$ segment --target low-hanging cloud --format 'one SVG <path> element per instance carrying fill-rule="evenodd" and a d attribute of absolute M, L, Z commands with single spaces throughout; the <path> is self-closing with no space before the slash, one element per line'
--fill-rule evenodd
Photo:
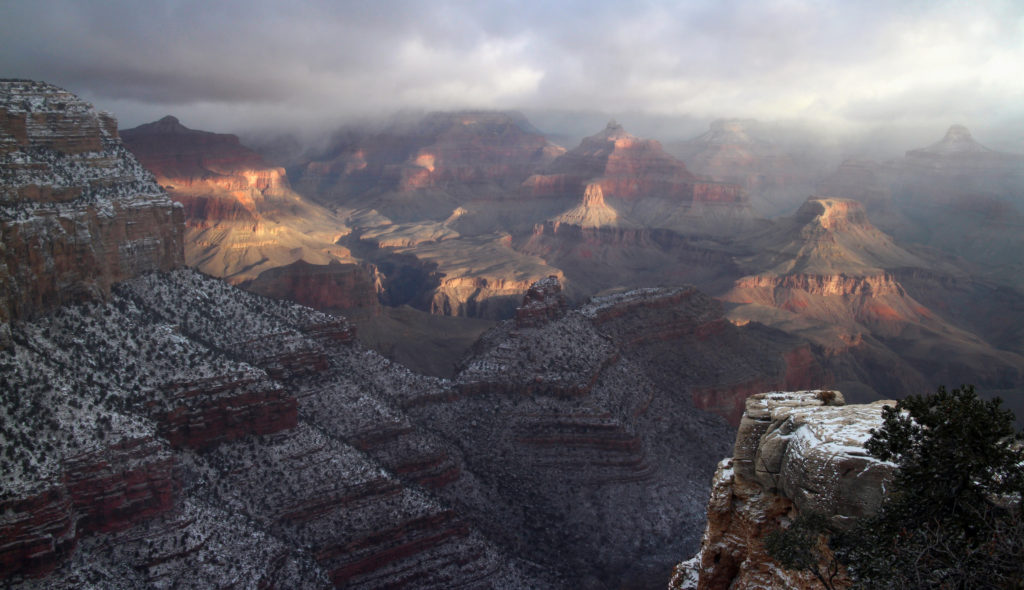
<path fill-rule="evenodd" d="M 1024 61 L 1024 5 L 1015 1 L 945 2 L 856 2 L 799 0 L 663 2 L 499 1 L 484 3 L 457 0 L 281 3 L 275 1 L 229 2 L 166 1 L 162 2 L 40 0 L 0 5 L 0 75 L 44 79 L 80 93 L 131 126 L 173 112 L 193 126 L 217 129 L 334 124 L 402 109 L 509 108 L 631 112 L 698 117 L 747 116 L 768 119 L 808 119 L 845 126 L 993 121 L 1024 128 L 1024 85 L 1016 72 Z"/>

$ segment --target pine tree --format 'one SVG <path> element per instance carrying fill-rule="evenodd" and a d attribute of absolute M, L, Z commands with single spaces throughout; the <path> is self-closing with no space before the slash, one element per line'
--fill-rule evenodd
<path fill-rule="evenodd" d="M 1014 428 L 1014 415 L 1001 407 L 1001 400 L 980 400 L 972 385 L 949 391 L 942 387 L 932 396 L 911 396 L 883 410 L 883 424 L 865 445 L 871 455 L 898 465 L 891 488 L 878 514 L 859 523 L 851 532 L 833 538 L 838 554 L 859 588 L 1024 588 L 1024 525 L 1021 518 L 1021 500 L 1024 489 L 1024 436 Z"/>

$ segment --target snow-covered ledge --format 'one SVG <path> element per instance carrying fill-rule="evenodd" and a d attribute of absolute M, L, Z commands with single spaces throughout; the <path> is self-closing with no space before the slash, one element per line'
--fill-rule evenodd
<path fill-rule="evenodd" d="M 834 525 L 841 528 L 860 517 L 872 514 L 878 509 L 895 466 L 871 457 L 863 447 L 872 429 L 880 427 L 882 406 L 895 404 L 894 400 L 862 405 L 846 405 L 840 392 L 825 390 L 791 392 L 771 392 L 750 396 L 737 435 L 733 458 L 724 459 L 714 477 L 708 508 L 708 522 L 699 555 L 678 566 L 670 588 L 691 588 L 816 587 L 817 581 L 776 567 L 768 557 L 762 543 L 765 535 L 802 512 L 817 512 L 829 517 Z"/>

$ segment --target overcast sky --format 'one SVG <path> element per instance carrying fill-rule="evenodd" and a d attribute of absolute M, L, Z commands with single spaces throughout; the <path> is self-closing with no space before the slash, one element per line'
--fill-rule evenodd
<path fill-rule="evenodd" d="M 173 113 L 191 127 L 225 131 L 252 126 L 326 126 L 401 109 L 497 108 L 578 110 L 710 118 L 725 116 L 812 120 L 848 129 L 885 125 L 936 126 L 938 136 L 952 122 L 1001 131 L 1024 145 L 1024 6 L 1020 0 L 940 1 L 875 0 L 658 1 L 586 0 L 291 2 L 272 1 L 0 0 L 0 76 L 44 79 L 76 93 L 118 116 L 123 129 Z"/>

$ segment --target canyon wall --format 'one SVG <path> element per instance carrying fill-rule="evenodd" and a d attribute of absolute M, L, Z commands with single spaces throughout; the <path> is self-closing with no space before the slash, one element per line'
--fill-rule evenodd
<path fill-rule="evenodd" d="M 0 80 L 0 244 L 0 322 L 32 317 L 66 303 L 108 296 L 112 284 L 148 271 L 170 269 L 184 264 L 182 209 L 174 204 L 143 167 L 127 154 L 118 137 L 116 121 L 108 114 L 95 112 L 90 105 L 67 92 L 45 83 L 16 80 Z"/>
<path fill-rule="evenodd" d="M 317 265 L 327 265 L 330 261 L 352 262 L 348 250 L 336 243 L 350 231 L 333 213 L 292 190 L 285 169 L 268 164 L 260 155 L 242 145 L 236 136 L 189 129 L 171 115 L 157 121 L 122 131 L 121 136 L 125 145 L 156 178 L 172 199 L 183 206 L 185 226 L 185 260 L 190 266 L 237 283 L 254 279 L 263 272 L 301 261 Z"/>

